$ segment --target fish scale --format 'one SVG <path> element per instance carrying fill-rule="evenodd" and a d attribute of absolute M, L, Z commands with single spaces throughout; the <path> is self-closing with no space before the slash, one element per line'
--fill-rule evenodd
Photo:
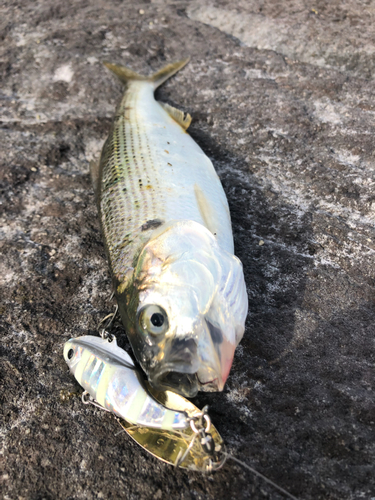
<path fill-rule="evenodd" d="M 101 214 L 101 220 L 111 261 L 112 270 L 121 282 L 122 274 L 131 265 L 133 256 L 129 245 L 141 232 L 141 228 L 147 221 L 164 217 L 165 213 L 162 193 L 157 173 L 156 161 L 151 152 L 149 136 L 140 123 L 142 118 L 137 111 L 140 91 L 139 86 L 132 86 L 126 93 L 118 109 L 115 122 L 110 135 L 103 149 L 101 165 L 102 171 Z"/>
<path fill-rule="evenodd" d="M 223 229 L 219 239 L 232 241 L 231 228 L 226 198 L 217 175 L 208 159 L 192 139 L 168 114 L 153 97 L 153 85 L 149 82 L 135 82 L 130 84 L 117 110 L 114 125 L 103 149 L 101 164 L 102 183 L 100 206 L 102 224 L 114 274 L 121 280 L 121 273 L 132 265 L 134 248 L 129 248 L 124 254 L 124 244 L 128 245 L 142 232 L 141 227 L 151 220 L 193 220 L 206 226 L 196 194 L 195 186 L 199 185 L 209 203 L 217 214 L 218 228 Z M 120 257 L 123 261 L 118 265 Z"/>

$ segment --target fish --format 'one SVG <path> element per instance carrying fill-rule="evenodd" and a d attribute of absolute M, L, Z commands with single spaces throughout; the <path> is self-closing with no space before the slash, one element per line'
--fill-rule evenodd
<path fill-rule="evenodd" d="M 156 401 L 147 390 L 141 376 L 136 368 L 132 359 L 127 352 L 119 347 L 115 338 L 110 341 L 90 335 L 69 339 L 64 345 L 63 354 L 66 362 L 78 382 L 100 406 L 122 418 L 134 425 L 157 429 L 170 430 L 179 430 L 188 428 L 189 422 L 186 412 L 173 410 L 167 408 Z"/>
<path fill-rule="evenodd" d="M 168 104 L 155 101 L 154 90 L 188 63 L 188 58 L 166 66 L 149 77 L 141 75 L 126 67 L 106 62 L 105 66 L 114 73 L 125 86 L 124 94 L 116 109 L 114 119 L 99 160 L 90 163 L 91 173 L 104 241 L 113 279 L 113 284 L 120 315 L 136 359 L 146 374 L 152 387 L 161 391 L 170 390 L 187 397 L 193 397 L 200 391 L 222 391 L 230 371 L 235 350 L 244 333 L 248 302 L 242 264 L 234 254 L 234 244 L 228 202 L 219 178 L 210 160 L 187 132 L 192 116 Z"/>

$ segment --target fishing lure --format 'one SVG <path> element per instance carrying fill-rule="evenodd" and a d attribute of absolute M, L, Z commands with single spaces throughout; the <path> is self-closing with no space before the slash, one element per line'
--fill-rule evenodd
<path fill-rule="evenodd" d="M 64 345 L 64 357 L 71 371 L 79 383 L 99 405 L 131 423 L 144 426 L 171 430 L 176 429 L 184 429 L 189 425 L 186 413 L 169 410 L 158 403 L 149 395 L 131 358 L 126 352 L 118 346 L 114 336 L 112 341 L 94 336 L 83 336 L 78 338 L 72 338 Z"/>
<path fill-rule="evenodd" d="M 85 390 L 82 398 L 84 403 L 91 403 L 114 414 L 122 419 L 120 424 L 130 436 L 145 449 L 161 460 L 185 468 L 203 471 L 214 470 L 222 466 L 225 459 L 223 455 L 219 457 L 223 444 L 221 438 L 212 424 L 205 410 L 200 411 L 191 403 L 177 394 L 165 392 L 153 396 L 145 384 L 139 371 L 128 354 L 118 346 L 115 336 L 104 338 L 92 336 L 83 336 L 70 339 L 64 346 L 64 358 L 76 379 Z"/>
<path fill-rule="evenodd" d="M 243 335 L 248 303 L 241 261 L 234 254 L 233 239 L 228 204 L 223 188 L 211 162 L 186 131 L 192 118 L 170 105 L 157 102 L 154 98 L 154 90 L 187 63 L 187 59 L 167 66 L 150 77 L 144 77 L 127 68 L 108 63 L 104 63 L 125 85 L 125 92 L 115 114 L 115 118 L 98 163 L 91 162 L 91 171 L 105 244 L 110 263 L 119 311 L 136 358 L 148 377 L 150 384 L 157 390 L 170 390 L 189 397 L 195 396 L 198 391 L 222 391 L 229 373 L 236 347 Z"/>
<path fill-rule="evenodd" d="M 181 468 L 203 472 L 211 472 L 220 469 L 227 459 L 231 459 L 268 483 L 284 495 L 293 500 L 297 498 L 253 468 L 227 452 L 222 439 L 207 414 L 207 407 L 201 411 L 191 402 L 177 394 L 170 391 L 157 392 L 142 379 L 142 375 L 126 352 L 117 346 L 116 338 L 103 329 L 101 333 L 104 337 L 84 336 L 69 340 L 64 346 L 64 358 L 75 377 L 85 390 L 81 400 L 86 404 L 91 404 L 114 414 L 120 418 L 119 423 L 129 436 L 143 448 L 157 458 L 167 463 Z M 120 383 L 123 391 L 118 390 Z"/>

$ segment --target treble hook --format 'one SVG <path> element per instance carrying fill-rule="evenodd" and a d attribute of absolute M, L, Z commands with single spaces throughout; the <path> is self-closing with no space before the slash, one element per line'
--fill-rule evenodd
<path fill-rule="evenodd" d="M 224 454 L 221 462 L 218 458 L 214 440 L 210 433 L 211 425 L 211 420 L 207 412 L 209 406 L 205 406 L 200 413 L 195 414 L 189 421 L 192 430 L 194 434 L 187 448 L 183 454 L 181 449 L 174 464 L 177 467 L 181 465 L 192 449 L 198 437 L 200 437 L 200 444 L 205 453 L 209 456 L 208 463 L 206 467 L 206 472 L 211 472 L 216 464 L 215 470 L 221 468 L 224 464 L 226 460 L 226 455 Z"/>
<path fill-rule="evenodd" d="M 114 312 L 109 314 L 105 317 L 99 322 L 98 329 L 106 320 L 110 319 L 109 320 L 99 331 L 100 336 L 104 339 L 106 339 L 110 342 L 113 341 L 114 336 L 107 331 L 108 330 L 110 329 L 117 314 L 118 310 L 118 306 L 116 303 Z"/>

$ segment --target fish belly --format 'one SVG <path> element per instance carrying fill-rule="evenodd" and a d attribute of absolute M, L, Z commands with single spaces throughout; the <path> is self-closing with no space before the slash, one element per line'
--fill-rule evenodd
<path fill-rule="evenodd" d="M 131 265 L 138 246 L 147 239 L 147 233 L 162 224 L 177 220 L 193 220 L 208 228 L 215 236 L 221 248 L 233 253 L 233 239 L 228 204 L 223 188 L 211 162 L 198 145 L 153 97 L 154 90 L 150 82 L 130 82 L 118 109 L 110 134 L 103 148 L 100 167 L 101 175 L 99 202 L 101 220 L 113 272 L 119 278 Z"/>

